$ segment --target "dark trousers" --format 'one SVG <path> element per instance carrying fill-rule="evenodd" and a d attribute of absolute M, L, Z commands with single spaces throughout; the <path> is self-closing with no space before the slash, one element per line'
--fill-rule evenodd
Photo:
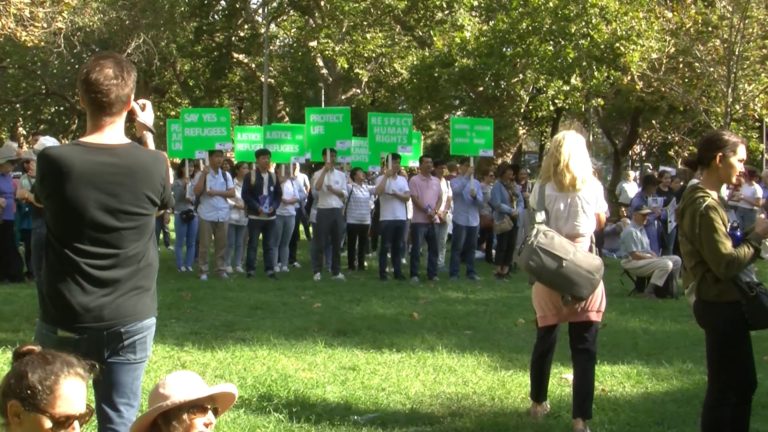
<path fill-rule="evenodd" d="M 757 381 L 751 337 L 740 302 L 719 303 L 696 300 L 693 307 L 696 320 L 705 333 L 706 358 L 707 362 L 707 386 L 701 418 L 701 432 L 749 432 L 752 399 L 757 387 Z"/>
<path fill-rule="evenodd" d="M 500 266 L 509 267 L 512 263 L 517 235 L 517 225 L 514 225 L 512 229 L 506 232 L 495 235 L 497 242 L 496 246 L 495 265 Z"/>
<path fill-rule="evenodd" d="M 402 270 L 402 258 L 404 251 L 403 244 L 403 239 L 406 228 L 406 220 L 385 220 L 380 222 L 379 226 L 381 241 L 378 249 L 379 273 L 380 277 L 386 277 L 387 259 L 387 254 L 391 251 L 391 256 L 394 275 L 397 279 L 403 277 Z"/>
<path fill-rule="evenodd" d="M 31 234 L 31 229 L 19 229 L 19 235 L 20 239 L 24 246 L 24 263 L 26 267 L 25 275 L 28 277 L 32 277 L 34 275 L 32 263 L 32 257 Z"/>
<path fill-rule="evenodd" d="M 334 276 L 340 274 L 340 252 L 344 220 L 341 208 L 329 208 L 325 209 L 317 209 L 317 221 L 316 226 L 317 230 L 314 234 L 314 240 L 319 247 L 312 249 L 317 252 L 322 251 L 326 251 L 329 243 L 331 248 L 331 272 Z M 312 259 L 313 273 L 321 273 L 321 259 Z"/>
<path fill-rule="evenodd" d="M 368 250 L 368 235 L 370 225 L 366 224 L 347 224 L 346 233 L 347 231 L 347 244 L 348 266 L 350 270 L 354 270 L 357 268 L 364 269 L 365 263 L 365 256 Z"/>
<path fill-rule="evenodd" d="M 494 234 L 492 228 L 482 228 L 479 230 L 478 245 L 478 250 L 484 250 L 485 256 L 485 261 L 489 263 L 493 263 L 493 258 Z M 483 246 L 483 249 L 480 247 Z"/>
<path fill-rule="evenodd" d="M 451 242 L 451 248 L 449 274 L 452 277 L 458 277 L 460 270 L 460 263 L 464 262 L 466 266 L 466 276 L 476 276 L 474 264 L 475 254 L 475 249 L 477 242 L 478 230 L 478 226 L 465 226 L 453 222 L 453 232 Z"/>
<path fill-rule="evenodd" d="M 572 419 L 591 420 L 595 383 L 595 369 L 597 354 L 597 341 L 599 322 L 569 322 L 569 336 L 572 362 L 573 366 L 572 401 Z M 558 324 L 538 328 L 536 340 L 531 358 L 530 375 L 530 397 L 532 401 L 539 404 L 547 401 L 551 368 L 557 340 Z"/>
<path fill-rule="evenodd" d="M 308 219 L 305 212 L 301 208 L 297 208 L 293 232 L 289 244 L 289 256 L 288 260 L 291 265 L 297 261 L 297 249 L 300 236 L 300 226 L 304 227 L 305 238 L 310 242 L 312 239 L 310 232 Z"/>
<path fill-rule="evenodd" d="M 23 282 L 23 264 L 22 259 L 19 253 L 14 230 L 14 220 L 2 220 L 0 223 L 0 281 L 7 280 L 11 282 Z"/>
<path fill-rule="evenodd" d="M 270 274 L 274 272 L 273 265 L 274 260 L 273 255 L 274 251 L 272 247 L 272 237 L 274 230 L 275 220 L 248 219 L 248 237 L 246 257 L 246 267 L 245 269 L 247 273 L 253 273 L 255 269 L 255 263 L 257 259 L 258 251 L 258 241 L 261 234 L 262 239 L 262 243 L 265 273 Z"/>
<path fill-rule="evenodd" d="M 170 233 L 168 225 L 165 222 L 165 215 L 161 215 L 156 217 L 155 231 L 156 241 L 159 246 L 160 235 L 162 232 L 163 242 L 166 249 L 170 247 Z"/>
<path fill-rule="evenodd" d="M 427 244 L 427 277 L 431 280 L 437 276 L 437 272 L 438 252 L 436 230 L 434 224 L 426 223 L 412 223 L 410 228 L 412 237 L 410 260 L 410 277 L 417 277 L 419 273 L 421 242 L 423 238 Z"/>

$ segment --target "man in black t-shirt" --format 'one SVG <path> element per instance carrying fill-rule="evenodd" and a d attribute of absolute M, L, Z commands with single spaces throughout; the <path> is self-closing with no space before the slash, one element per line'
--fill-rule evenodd
<path fill-rule="evenodd" d="M 83 137 L 66 145 L 48 148 L 39 154 L 36 198 L 44 206 L 47 231 L 44 265 L 40 287 L 40 312 L 35 339 L 44 347 L 73 352 L 99 363 L 101 367 L 94 384 L 99 431 L 125 432 L 130 428 L 140 405 L 142 376 L 152 347 L 157 311 L 156 281 L 159 263 L 154 230 L 157 211 L 172 207 L 171 188 L 167 159 L 163 153 L 154 151 L 152 136 L 154 115 L 149 101 L 133 101 L 137 69 L 122 56 L 112 53 L 98 53 L 81 68 L 78 79 L 80 101 L 87 113 L 87 130 Z M 136 129 L 147 149 L 125 136 L 125 120 L 129 112 L 136 116 Z"/>

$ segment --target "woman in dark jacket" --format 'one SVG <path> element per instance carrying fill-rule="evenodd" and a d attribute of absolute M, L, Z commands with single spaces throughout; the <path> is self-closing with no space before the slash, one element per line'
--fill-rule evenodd
<path fill-rule="evenodd" d="M 735 183 L 746 159 L 746 145 L 742 138 L 728 131 L 714 131 L 704 136 L 697 145 L 697 155 L 686 162 L 690 169 L 701 171 L 701 183 L 688 187 L 683 196 L 678 215 L 680 246 L 685 265 L 684 284 L 688 296 L 693 298 L 693 310 L 697 323 L 705 332 L 707 371 L 707 387 L 701 419 L 701 432 L 724 431 L 745 432 L 749 430 L 752 400 L 757 384 L 757 380 L 750 332 L 737 289 L 733 282 L 734 278 L 758 257 L 762 240 L 768 237 L 768 221 L 762 218 L 758 219 L 752 232 L 738 245 L 734 245 L 728 234 L 727 207 L 720 193 L 723 185 Z"/>

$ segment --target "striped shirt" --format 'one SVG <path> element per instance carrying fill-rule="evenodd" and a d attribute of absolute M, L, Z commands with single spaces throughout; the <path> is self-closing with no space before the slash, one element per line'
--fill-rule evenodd
<path fill-rule="evenodd" d="M 350 224 L 360 224 L 369 225 L 371 222 L 371 214 L 372 194 L 375 187 L 365 184 L 359 185 L 353 183 L 348 185 L 349 198 L 347 203 L 346 214 L 346 221 Z"/>

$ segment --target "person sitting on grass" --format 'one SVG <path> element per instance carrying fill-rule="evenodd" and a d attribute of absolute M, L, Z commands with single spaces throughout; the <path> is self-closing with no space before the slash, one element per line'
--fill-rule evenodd
<path fill-rule="evenodd" d="M 86 403 L 87 397 L 87 386 L 97 368 L 96 364 L 67 353 L 43 349 L 35 344 L 18 346 L 12 353 L 12 366 L 0 384 L 0 415 L 4 424 L 4 430 L 11 432 L 35 432 L 80 430 L 93 416 L 94 408 Z"/>
<path fill-rule="evenodd" d="M 681 259 L 675 255 L 659 256 L 650 249 L 650 243 L 644 227 L 647 219 L 652 210 L 644 205 L 633 212 L 631 224 L 622 232 L 620 241 L 622 253 L 627 257 L 621 261 L 621 265 L 630 275 L 651 278 L 645 289 L 645 295 L 650 298 L 655 298 L 655 290 L 661 287 L 670 275 L 675 279 L 679 276 L 681 265 Z M 674 292 L 674 279 L 673 281 L 673 294 Z"/>
<path fill-rule="evenodd" d="M 209 387 L 199 375 L 191 371 L 182 370 L 173 372 L 161 379 L 150 392 L 147 411 L 137 418 L 131 427 L 129 432 L 206 432 L 213 431 L 219 417 L 232 407 L 239 395 L 235 384 L 225 383 Z"/>

